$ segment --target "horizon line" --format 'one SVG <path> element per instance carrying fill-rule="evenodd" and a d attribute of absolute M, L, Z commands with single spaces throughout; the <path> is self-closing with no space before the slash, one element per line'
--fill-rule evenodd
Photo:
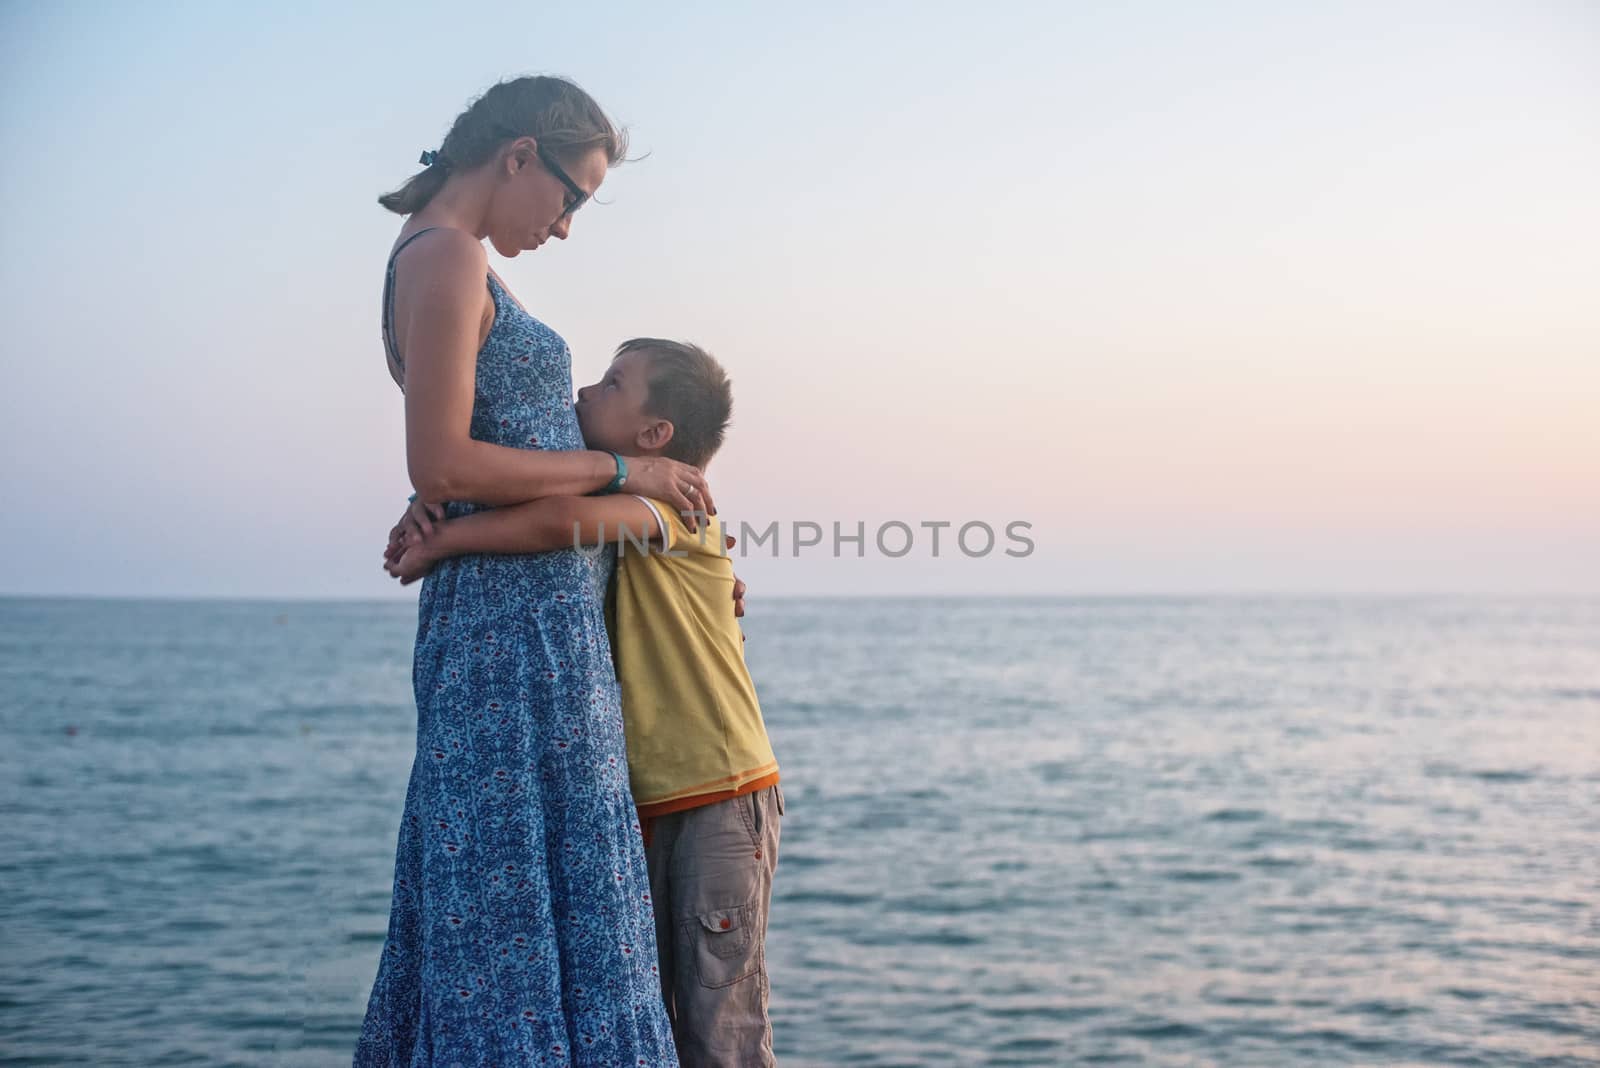
<path fill-rule="evenodd" d="M 1222 589 L 1193 591 L 1164 591 L 940 592 L 762 593 L 759 601 L 898 600 L 996 600 L 1029 601 L 1084 600 L 1353 600 L 1600 600 L 1600 591 L 1503 591 L 1481 590 L 1356 591 Z M 415 602 L 405 597 L 230 594 L 133 594 L 35 593 L 0 591 L 0 601 L 148 602 L 186 604 L 400 605 Z"/>

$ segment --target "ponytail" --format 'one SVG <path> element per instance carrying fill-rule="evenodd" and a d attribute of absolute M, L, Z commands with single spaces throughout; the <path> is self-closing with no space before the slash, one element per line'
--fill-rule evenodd
<path fill-rule="evenodd" d="M 449 170 L 446 161 L 436 153 L 425 153 L 421 161 L 429 165 L 409 179 L 398 190 L 379 196 L 378 203 L 387 210 L 403 215 L 411 215 L 421 210 L 445 184 Z"/>
<path fill-rule="evenodd" d="M 627 139 L 625 133 L 617 128 L 588 94 L 567 79 L 550 76 L 530 76 L 498 83 L 476 100 L 456 119 L 438 152 L 424 152 L 421 162 L 427 165 L 396 190 L 378 197 L 378 204 L 390 211 L 407 216 L 422 210 L 445 184 L 449 174 L 472 169 L 492 160 L 503 144 L 518 137 L 533 136 L 542 147 L 571 162 L 597 147 L 604 152 L 609 166 L 615 166 L 625 158 Z"/>

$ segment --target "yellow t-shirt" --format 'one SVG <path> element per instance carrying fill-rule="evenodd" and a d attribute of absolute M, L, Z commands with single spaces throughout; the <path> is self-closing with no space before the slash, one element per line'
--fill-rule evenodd
<path fill-rule="evenodd" d="M 632 791 L 641 816 L 646 819 L 738 796 L 778 782 L 778 769 L 744 657 L 742 637 L 732 606 L 733 571 L 720 522 L 714 516 L 692 532 L 668 504 L 639 497 L 659 514 L 665 536 L 644 553 L 629 541 L 620 546 L 608 618 L 621 695 Z"/>

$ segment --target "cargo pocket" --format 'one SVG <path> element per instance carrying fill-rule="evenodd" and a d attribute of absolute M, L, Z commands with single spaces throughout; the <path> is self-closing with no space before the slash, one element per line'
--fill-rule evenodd
<path fill-rule="evenodd" d="M 691 921 L 695 938 L 697 967 L 701 984 L 708 988 L 726 987 L 759 971 L 759 943 L 753 938 L 752 923 L 755 913 L 753 904 L 730 909 L 711 911 L 700 914 Z"/>

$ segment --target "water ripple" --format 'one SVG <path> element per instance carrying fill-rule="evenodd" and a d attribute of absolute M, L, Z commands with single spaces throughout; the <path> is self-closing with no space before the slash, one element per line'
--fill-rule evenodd
<path fill-rule="evenodd" d="M 747 618 L 750 660 L 783 769 L 788 803 L 768 948 L 777 1051 L 788 1066 L 1441 1064 L 1562 1067 L 1600 1064 L 1600 836 L 1592 816 L 1600 800 L 1600 601 L 1104 600 L 773 602 Z M 410 606 L 0 601 L 0 763 L 8 798 L 0 846 L 0 1054 L 7 1063 L 347 1065 L 386 927 L 395 838 L 414 737 L 408 661 L 415 620 Z"/>

